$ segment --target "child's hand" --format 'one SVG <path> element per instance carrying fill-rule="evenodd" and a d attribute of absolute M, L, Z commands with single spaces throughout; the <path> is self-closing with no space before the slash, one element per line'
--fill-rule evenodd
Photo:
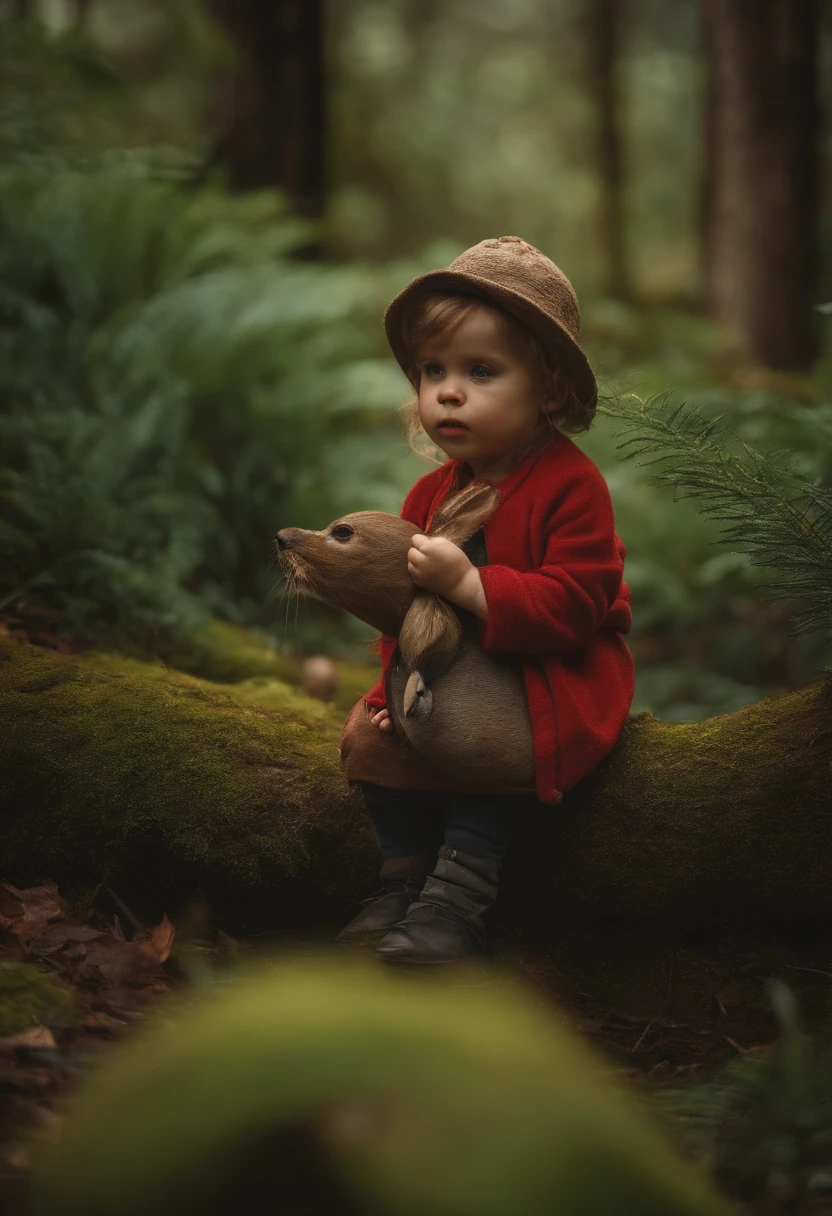
<path fill-rule="evenodd" d="M 382 731 L 388 731 L 392 730 L 392 723 L 390 719 L 388 708 L 383 708 L 370 717 L 372 724 Z"/>
<path fill-rule="evenodd" d="M 408 553 L 408 571 L 415 584 L 427 590 L 451 598 L 451 594 L 469 570 L 474 568 L 468 557 L 456 544 L 444 538 L 430 538 L 421 534 L 412 536 L 412 546 Z"/>
<path fill-rule="evenodd" d="M 483 619 L 487 619 L 487 606 L 481 580 L 477 569 L 459 547 L 445 538 L 430 538 L 421 534 L 415 534 L 412 538 L 412 546 L 408 552 L 408 571 L 414 583 L 421 588 L 441 595 Z"/>

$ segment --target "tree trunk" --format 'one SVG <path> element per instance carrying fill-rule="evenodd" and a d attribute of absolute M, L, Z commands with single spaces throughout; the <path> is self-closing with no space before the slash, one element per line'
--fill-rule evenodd
<path fill-rule="evenodd" d="M 373 887 L 379 860 L 369 822 L 339 770 L 338 744 L 343 714 L 302 698 L 284 685 L 217 686 L 148 663 L 59 656 L 36 647 L 5 643 L 0 646 L 0 768 L 4 790 L 0 845 L 4 877 L 20 886 L 52 877 L 65 889 L 93 888 L 105 876 L 114 889 L 150 891 L 179 902 L 198 889 L 225 911 L 258 897 L 273 923 L 314 925 L 348 910 Z M 506 887 L 539 909 L 576 908 L 592 914 L 707 920 L 718 917 L 832 920 L 832 685 L 827 682 L 700 723 L 670 726 L 644 714 L 631 718 L 611 756 L 558 807 L 544 807 L 521 830 L 506 865 Z"/>
<path fill-rule="evenodd" d="M 818 245 L 819 112 L 817 96 L 817 0 L 704 0 L 705 37 L 710 73 L 706 120 L 706 284 L 709 308 L 715 319 L 737 332 L 751 358 L 769 366 L 785 369 L 807 367 L 818 350 L 814 318 Z"/>
<path fill-rule="evenodd" d="M 212 9 L 241 51 L 242 59 L 227 89 L 223 127 L 213 158 L 229 166 L 232 186 L 243 189 L 277 186 L 287 191 L 297 212 L 310 217 L 321 216 L 325 200 L 325 165 L 326 125 L 323 0 L 212 0 Z"/>
<path fill-rule="evenodd" d="M 620 48 L 622 29 L 621 0 L 590 0 L 586 15 L 586 34 L 588 42 L 590 66 L 589 76 L 596 108 L 597 124 L 597 157 L 601 194 L 601 235 L 605 256 L 605 292 L 612 298 L 626 300 L 631 298 L 632 291 L 626 255 L 625 181 L 621 125 L 622 104 L 619 81 Z"/>

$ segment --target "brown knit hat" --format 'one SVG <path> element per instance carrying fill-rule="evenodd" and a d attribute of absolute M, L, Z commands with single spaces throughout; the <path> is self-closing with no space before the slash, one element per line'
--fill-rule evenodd
<path fill-rule="evenodd" d="M 487 239 L 463 252 L 447 269 L 429 272 L 416 278 L 395 297 L 385 312 L 384 325 L 390 346 L 405 374 L 410 375 L 413 366 L 407 335 L 410 318 L 424 296 L 433 291 L 453 291 L 484 296 L 492 300 L 532 330 L 547 349 L 554 350 L 587 416 L 591 417 L 596 405 L 597 389 L 594 375 L 580 345 L 580 316 L 577 298 L 570 282 L 558 267 L 537 249 L 517 236 L 504 236 L 496 239 Z"/>

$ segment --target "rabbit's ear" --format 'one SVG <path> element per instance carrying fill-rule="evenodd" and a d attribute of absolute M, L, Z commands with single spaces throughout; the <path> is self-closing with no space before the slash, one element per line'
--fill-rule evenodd
<path fill-rule="evenodd" d="M 446 667 L 457 652 L 461 639 L 461 627 L 459 619 L 448 602 L 431 593 L 419 592 L 409 607 L 400 631 L 398 640 L 403 662 L 409 672 L 420 671 L 428 680 L 434 677 Z"/>
<path fill-rule="evenodd" d="M 461 545 L 475 533 L 486 519 L 493 515 L 503 501 L 499 488 L 483 483 L 473 483 L 447 499 L 436 511 L 427 534 L 432 537 L 443 537 Z"/>
<path fill-rule="evenodd" d="M 433 695 L 431 691 L 418 671 L 414 671 L 409 677 L 406 684 L 403 700 L 403 711 L 406 719 L 416 718 L 423 721 L 427 720 L 431 716 Z"/>

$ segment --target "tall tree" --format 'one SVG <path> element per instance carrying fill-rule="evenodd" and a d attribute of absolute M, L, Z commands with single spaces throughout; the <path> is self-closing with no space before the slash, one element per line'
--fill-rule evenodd
<path fill-rule="evenodd" d="M 596 110 L 596 154 L 601 193 L 601 234 L 605 256 L 605 290 L 612 298 L 627 299 L 632 295 L 626 252 L 625 178 L 621 123 L 620 54 L 623 20 L 621 0 L 588 0 L 585 16 L 585 27 L 590 69 L 589 73 Z"/>
<path fill-rule="evenodd" d="M 299 213 L 316 218 L 322 213 L 325 197 L 326 113 L 324 51 L 324 0 L 212 0 L 212 10 L 239 48 L 242 56 L 227 89 L 220 135 L 214 150 L 214 159 L 228 166 L 233 187 L 242 189 L 278 186 L 287 192 Z"/>
<path fill-rule="evenodd" d="M 715 319 L 737 331 L 751 357 L 773 367 L 798 368 L 808 365 L 817 351 L 814 315 L 818 250 L 819 109 L 817 95 L 818 0 L 703 0 L 708 68 L 705 273 L 709 308 Z"/>

